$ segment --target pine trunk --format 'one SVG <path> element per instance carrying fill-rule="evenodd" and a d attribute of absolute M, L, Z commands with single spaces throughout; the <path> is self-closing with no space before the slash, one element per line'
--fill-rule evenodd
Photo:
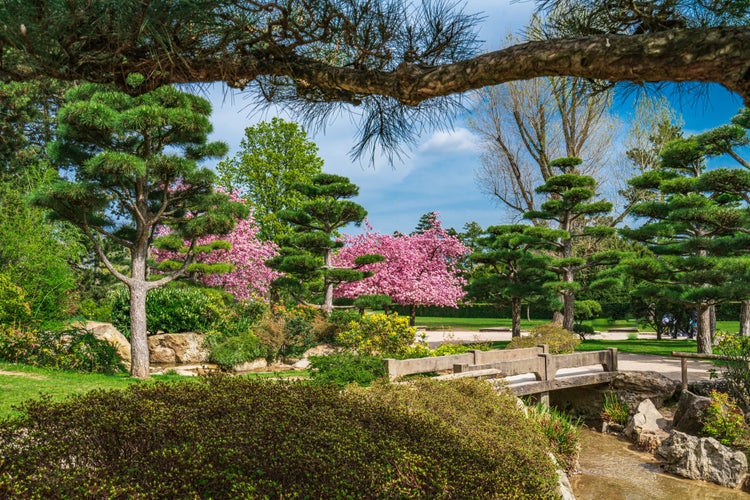
<path fill-rule="evenodd" d="M 567 330 L 574 331 L 574 310 L 575 296 L 574 292 L 570 291 L 565 291 L 563 294 L 563 320 L 562 327 Z"/>
<path fill-rule="evenodd" d="M 741 336 L 750 336 L 750 300 L 744 300 L 741 302 L 740 321 L 740 327 L 739 332 Z"/>
<path fill-rule="evenodd" d="M 512 337 L 521 337 L 521 329 L 520 325 L 521 319 L 521 298 L 511 298 L 512 322 Z"/>
<path fill-rule="evenodd" d="M 712 354 L 711 328 L 711 307 L 702 305 L 698 307 L 697 326 L 697 334 L 696 338 L 697 344 L 697 353 Z"/>
<path fill-rule="evenodd" d="M 150 374 L 149 368 L 150 364 L 147 333 L 146 300 L 148 290 L 145 271 L 146 267 L 146 259 L 147 247 L 132 252 L 132 270 L 131 275 L 132 281 L 129 285 L 130 300 L 131 366 L 131 376 L 142 379 L 148 378 Z"/>
<path fill-rule="evenodd" d="M 412 327 L 416 325 L 416 305 L 411 304 L 410 309 L 410 316 L 409 325 L 412 326 Z"/>
<path fill-rule="evenodd" d="M 334 285 L 328 281 L 328 277 L 324 275 L 324 300 L 322 308 L 326 316 L 330 316 L 333 310 L 333 291 Z M 324 271 L 327 271 L 333 268 L 332 263 L 332 254 L 330 250 L 327 250 L 324 256 Z"/>

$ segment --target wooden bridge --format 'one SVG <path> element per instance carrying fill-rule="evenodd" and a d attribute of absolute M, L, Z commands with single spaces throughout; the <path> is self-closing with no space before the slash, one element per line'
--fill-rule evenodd
<path fill-rule="evenodd" d="M 556 355 L 549 354 L 547 344 L 532 348 L 483 351 L 475 350 L 462 354 L 401 360 L 385 359 L 386 369 L 390 380 L 397 380 L 409 375 L 434 372 L 443 373 L 434 378 L 441 379 L 451 379 L 469 377 L 491 379 L 502 379 L 505 385 L 516 395 L 540 394 L 542 400 L 546 400 L 550 391 L 582 386 L 594 385 L 610 382 L 617 374 L 617 348 L 611 348 L 606 350 Z"/>

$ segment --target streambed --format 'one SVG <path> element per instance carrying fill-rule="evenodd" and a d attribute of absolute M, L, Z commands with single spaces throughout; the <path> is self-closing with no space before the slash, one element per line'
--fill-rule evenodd
<path fill-rule="evenodd" d="M 660 468 L 656 459 L 650 454 L 635 450 L 630 443 L 615 436 L 584 429 L 581 433 L 582 449 L 580 460 L 582 474 L 569 476 L 577 500 L 674 500 L 701 500 L 750 499 L 750 494 L 737 490 L 733 490 L 709 483 L 689 480 L 663 473 Z"/>

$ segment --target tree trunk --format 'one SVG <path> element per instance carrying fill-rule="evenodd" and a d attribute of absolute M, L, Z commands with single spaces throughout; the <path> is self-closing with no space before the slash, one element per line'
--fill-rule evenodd
<path fill-rule="evenodd" d="M 410 316 L 409 325 L 411 326 L 415 326 L 416 324 L 416 305 L 412 304 L 410 307 Z"/>
<path fill-rule="evenodd" d="M 512 322 L 512 337 L 521 337 L 521 329 L 520 325 L 521 319 L 521 298 L 511 298 Z"/>
<path fill-rule="evenodd" d="M 527 312 L 526 317 L 527 315 L 527 321 L 531 321 L 530 316 L 530 305 L 527 305 Z"/>
<path fill-rule="evenodd" d="M 750 300 L 744 300 L 741 302 L 740 321 L 740 327 L 739 332 L 741 336 L 750 336 Z"/>
<path fill-rule="evenodd" d="M 712 354 L 711 327 L 711 307 L 702 305 L 698 307 L 697 326 L 697 334 L 696 338 L 697 344 L 697 352 L 699 353 Z"/>
<path fill-rule="evenodd" d="M 563 294 L 563 320 L 562 327 L 567 330 L 574 331 L 574 308 L 575 296 L 574 292 L 570 291 L 565 291 Z"/>
<path fill-rule="evenodd" d="M 141 279 L 129 287 L 130 297 L 130 332 L 131 354 L 131 370 L 130 372 L 133 377 L 144 379 L 149 377 L 150 373 L 149 368 L 150 363 L 149 354 L 147 332 L 146 307 L 146 298 L 147 294 L 146 281 Z"/>
<path fill-rule="evenodd" d="M 322 307 L 322 309 L 327 317 L 330 316 L 333 310 L 333 283 L 328 282 L 328 277 L 324 275 L 324 301 Z M 332 252 L 328 249 L 324 256 L 324 272 L 332 268 Z"/>

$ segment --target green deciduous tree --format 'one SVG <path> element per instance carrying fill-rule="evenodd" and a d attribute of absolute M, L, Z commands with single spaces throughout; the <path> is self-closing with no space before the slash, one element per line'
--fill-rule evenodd
<path fill-rule="evenodd" d="M 477 273 L 466 287 L 467 295 L 472 298 L 500 305 L 510 304 L 512 313 L 512 337 L 520 337 L 521 306 L 524 301 L 531 302 L 551 299 L 550 290 L 544 287 L 544 283 L 555 280 L 555 275 L 549 268 L 551 257 L 541 254 L 544 244 L 534 235 L 530 234 L 531 227 L 526 225 L 489 226 L 484 237 L 478 239 L 476 251 L 469 256 L 471 261 L 482 266 L 482 271 Z"/>
<path fill-rule="evenodd" d="M 290 229 L 279 220 L 278 213 L 282 210 L 298 210 L 304 198 L 302 194 L 291 188 L 295 183 L 309 183 L 313 176 L 322 173 L 323 161 L 318 155 L 318 147 L 308 139 L 304 128 L 295 123 L 274 117 L 270 122 L 263 122 L 245 129 L 245 135 L 240 144 L 240 151 L 232 158 L 220 162 L 217 168 L 220 175 L 221 183 L 231 191 L 238 190 L 242 196 L 251 202 L 255 219 L 260 228 L 259 235 L 261 239 L 279 242 Z"/>
<path fill-rule="evenodd" d="M 206 100 L 166 86 L 136 97 L 93 84 L 84 84 L 70 90 L 58 116 L 58 140 L 51 145 L 50 153 L 61 169 L 60 179 L 35 193 L 35 203 L 52 211 L 54 215 L 75 225 L 92 241 L 102 261 L 111 273 L 128 286 L 130 297 L 131 325 L 132 375 L 141 378 L 149 376 L 149 357 L 145 306 L 147 292 L 168 282 L 187 271 L 196 252 L 211 250 L 190 244 L 184 250 L 182 262 L 176 267 L 173 262 L 164 265 L 170 272 L 156 280 L 149 280 L 147 261 L 157 228 L 166 224 L 174 230 L 173 236 L 163 240 L 163 247 L 182 248 L 184 240 L 191 241 L 208 234 L 225 234 L 233 227 L 236 217 L 246 215 L 243 204 L 230 202 L 228 196 L 213 191 L 214 174 L 210 170 L 198 167 L 197 160 L 225 154 L 227 145 L 208 142 L 210 106 Z M 121 272 L 112 263 L 104 251 L 102 240 L 107 240 L 127 249 L 130 255 L 129 272 Z"/>
<path fill-rule="evenodd" d="M 304 200 L 298 210 L 283 210 L 278 217 L 292 226 L 292 232 L 283 239 L 278 256 L 269 261 L 271 267 L 286 274 L 275 282 L 276 286 L 289 292 L 299 302 L 314 301 L 329 316 L 333 309 L 333 289 L 338 283 L 358 281 L 373 274 L 354 269 L 337 267 L 332 263 L 335 250 L 342 247 L 345 242 L 337 238 L 340 229 L 351 223 L 360 224 L 368 214 L 363 207 L 348 199 L 358 195 L 358 188 L 345 177 L 331 174 L 320 174 L 313 177 L 309 184 L 296 184 L 292 187 L 303 196 Z M 381 256 L 367 254 L 359 257 L 355 262 L 355 267 L 383 260 Z"/>
<path fill-rule="evenodd" d="M 547 283 L 547 286 L 559 293 L 563 303 L 563 318 L 562 327 L 573 332 L 574 324 L 574 305 L 576 293 L 582 289 L 582 285 L 576 278 L 582 270 L 604 266 L 610 262 L 616 262 L 620 256 L 618 252 L 598 252 L 597 248 L 600 241 L 615 234 L 615 229 L 607 225 L 596 224 L 597 218 L 610 213 L 613 204 L 607 201 L 595 201 L 596 191 L 596 182 L 594 177 L 576 174 L 575 169 L 581 162 L 580 158 L 568 157 L 553 160 L 550 165 L 561 170 L 562 174 L 549 178 L 546 183 L 535 190 L 548 196 L 547 201 L 541 204 L 540 210 L 526 212 L 523 217 L 554 224 L 556 228 L 550 228 L 540 225 L 528 231 L 552 249 L 553 259 L 549 268 L 558 274 L 558 281 Z M 604 286 L 613 278 L 607 278 L 606 281 L 597 280 L 590 286 Z M 576 252 L 576 243 L 586 241 Z"/>

